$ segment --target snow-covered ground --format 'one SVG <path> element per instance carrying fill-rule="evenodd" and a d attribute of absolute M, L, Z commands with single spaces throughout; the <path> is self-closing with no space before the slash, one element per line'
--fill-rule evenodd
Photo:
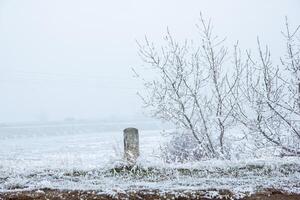
<path fill-rule="evenodd" d="M 178 164 L 166 164 L 159 158 L 160 146 L 166 138 L 161 135 L 161 130 L 140 130 L 140 140 L 141 156 L 138 161 L 138 168 L 134 171 L 127 171 L 119 173 L 111 170 L 121 162 L 123 145 L 123 136 L 122 129 L 116 131 L 102 130 L 89 125 L 81 126 L 50 125 L 52 126 L 24 126 L 0 127 L 0 191 L 25 190 L 44 188 L 94 190 L 111 193 L 137 189 L 157 189 L 161 191 L 166 191 L 222 189 L 228 189 L 240 196 L 267 188 L 281 189 L 290 192 L 300 193 L 300 158 L 263 158 L 257 159 L 245 158 L 234 161 L 228 161 L 212 160 L 194 163 Z M 215 195 L 212 190 L 210 195 Z"/>
<path fill-rule="evenodd" d="M 5 169 L 11 171 L 23 171 L 50 169 L 70 169 L 74 168 L 85 169 L 103 168 L 111 161 L 122 157 L 123 145 L 123 134 L 122 129 L 117 131 L 105 130 L 105 126 L 101 131 L 101 124 L 95 130 L 95 125 L 78 125 L 72 125 L 24 126 L 4 127 L 0 128 L 0 169 Z M 158 152 L 162 137 L 159 130 L 140 130 L 140 150 L 142 155 L 149 157 Z M 115 128 L 106 128 L 110 130 Z"/>

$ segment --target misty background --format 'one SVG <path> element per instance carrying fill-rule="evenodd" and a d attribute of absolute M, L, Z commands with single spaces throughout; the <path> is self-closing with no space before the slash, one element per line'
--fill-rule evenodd
<path fill-rule="evenodd" d="M 280 31 L 284 29 L 284 17 L 288 16 L 292 27 L 300 21 L 300 0 L 247 0 L 229 0 L 225 1 L 209 0 L 190 0 L 186 1 L 158 0 L 145 1 L 139 0 L 119 0 L 103 1 L 90 0 L 86 1 L 64 0 L 39 1 L 35 0 L 20 1 L 14 0 L 0 0 L 0 122 L 53 121 L 73 118 L 78 119 L 125 120 L 139 120 L 148 117 L 143 113 L 142 103 L 136 93 L 143 90 L 141 83 L 135 78 L 131 68 L 136 68 L 149 77 L 153 75 L 143 71 L 143 65 L 137 53 L 136 40 L 142 40 L 146 34 L 150 40 L 160 44 L 168 26 L 173 35 L 179 40 L 187 38 L 197 38 L 197 31 L 195 25 L 198 21 L 200 10 L 206 18 L 211 17 L 216 33 L 222 37 L 227 37 L 227 43 L 232 44 L 238 40 L 242 48 L 256 48 L 256 37 L 260 36 L 263 43 L 268 43 L 274 56 L 282 55 L 283 40 Z"/>

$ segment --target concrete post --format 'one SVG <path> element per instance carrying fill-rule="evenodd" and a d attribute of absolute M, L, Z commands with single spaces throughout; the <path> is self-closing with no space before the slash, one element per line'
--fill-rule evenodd
<path fill-rule="evenodd" d="M 130 164 L 135 164 L 137 157 L 138 159 L 139 153 L 139 138 L 138 129 L 134 128 L 127 128 L 123 130 L 124 134 L 124 159 Z"/>

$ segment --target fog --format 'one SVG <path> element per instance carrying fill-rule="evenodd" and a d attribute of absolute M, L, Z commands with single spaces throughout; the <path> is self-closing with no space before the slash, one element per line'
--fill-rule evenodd
<path fill-rule="evenodd" d="M 238 39 L 242 47 L 255 48 L 256 37 L 260 36 L 264 42 L 270 44 L 275 56 L 282 53 L 282 40 L 280 31 L 284 28 L 284 17 L 288 15 L 291 25 L 299 24 L 300 14 L 300 0 L 294 0 L 230 0 L 225 1 L 209 0 L 189 0 L 185 1 L 171 0 L 153 0 L 149 1 L 141 0 L 113 0 L 109 1 L 97 0 L 76 1 L 72 0 L 50 0 L 46 1 L 32 0 L 0 0 L 0 122 L 34 121 L 43 120 L 62 120 L 66 118 L 89 119 L 134 120 L 145 118 L 141 102 L 135 92 L 143 90 L 141 83 L 134 78 L 131 68 L 143 69 L 143 65 L 137 53 L 136 40 L 142 40 L 146 34 L 151 39 L 159 44 L 168 27 L 177 39 L 182 40 L 186 38 L 197 38 L 197 32 L 195 26 L 199 18 L 200 11 L 207 17 L 211 17 L 217 34 L 226 37 L 229 44 L 234 42 Z M 148 72 L 145 76 L 151 76 Z"/>

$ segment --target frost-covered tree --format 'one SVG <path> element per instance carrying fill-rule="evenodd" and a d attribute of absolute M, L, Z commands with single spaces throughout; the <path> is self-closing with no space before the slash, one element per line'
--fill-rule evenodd
<path fill-rule="evenodd" d="M 244 68 L 243 75 L 239 84 L 238 92 L 232 95 L 237 97 L 239 103 L 236 107 L 235 114 L 236 119 L 249 129 L 249 133 L 255 141 L 255 145 L 259 147 L 274 146 L 280 149 L 282 155 L 300 155 L 300 40 L 298 31 L 300 26 L 291 32 L 287 19 L 286 21 L 286 31 L 282 33 L 286 42 L 286 54 L 277 65 L 272 62 L 271 53 L 269 47 L 261 48 L 263 47 L 258 39 L 258 56 L 254 56 L 248 50 L 247 55 L 247 60 L 242 64 Z M 242 60 L 237 55 L 235 60 Z"/>
<path fill-rule="evenodd" d="M 201 155 L 205 158 L 220 157 L 226 156 L 226 146 L 224 143 L 227 129 L 233 125 L 234 119 L 232 116 L 236 99 L 231 97 L 231 93 L 236 90 L 240 70 L 235 70 L 230 77 L 226 72 L 225 59 L 227 56 L 227 49 L 224 45 L 224 41 L 215 35 L 210 21 L 206 23 L 202 16 L 198 28 L 200 35 L 200 43 L 186 41 L 182 43 L 177 42 L 171 35 L 169 30 L 164 38 L 165 42 L 164 46 L 158 48 L 146 38 L 143 44 L 139 43 L 139 52 L 142 59 L 155 73 L 155 79 L 144 83 L 146 89 L 146 93 L 140 95 L 144 102 L 146 107 L 151 109 L 153 116 L 170 122 L 187 131 L 191 134 L 201 150 Z"/>
<path fill-rule="evenodd" d="M 199 156 L 205 158 L 227 157 L 232 139 L 228 137 L 229 129 L 234 128 L 245 134 L 244 140 L 248 140 L 249 144 L 258 148 L 275 147 L 281 151 L 281 155 L 300 155 L 300 49 L 299 26 L 292 32 L 286 19 L 286 30 L 282 33 L 286 42 L 286 54 L 280 59 L 278 64 L 273 64 L 269 47 L 263 48 L 258 38 L 258 48 L 256 56 L 246 50 L 245 56 L 235 44 L 232 57 L 228 56 L 228 49 L 224 45 L 224 40 L 220 40 L 214 33 L 210 21 L 207 24 L 201 15 L 200 25 L 198 29 L 200 33 L 200 43 L 186 41 L 182 43 L 177 42 L 168 31 L 165 37 L 165 45 L 158 48 L 146 38 L 143 44 L 139 43 L 139 52 L 142 59 L 155 73 L 155 80 L 145 81 L 146 93 L 140 95 L 147 107 L 151 109 L 153 116 L 171 122 L 192 135 L 198 146 L 201 153 L 197 153 L 197 160 Z M 173 143 L 177 146 L 182 143 Z M 178 140 L 181 137 L 174 137 Z"/>

